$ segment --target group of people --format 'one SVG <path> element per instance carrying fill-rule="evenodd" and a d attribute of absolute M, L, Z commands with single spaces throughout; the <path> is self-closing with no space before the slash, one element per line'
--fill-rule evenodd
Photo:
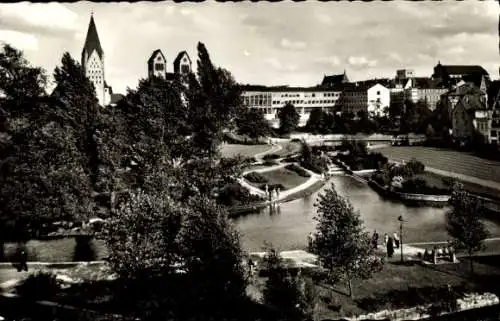
<path fill-rule="evenodd" d="M 269 188 L 267 184 L 265 186 L 265 192 L 268 200 L 272 202 L 272 201 L 276 201 L 279 200 L 280 194 L 280 188 L 275 188 L 271 190 L 269 190 Z"/>
<path fill-rule="evenodd" d="M 433 264 L 436 264 L 438 258 L 443 258 L 448 260 L 454 263 L 456 262 L 456 256 L 454 248 L 450 242 L 448 240 L 448 244 L 446 246 L 438 248 L 437 246 L 433 246 L 432 252 L 425 248 L 425 251 L 423 255 L 423 259 L 426 261 L 433 262 Z"/>
<path fill-rule="evenodd" d="M 395 250 L 400 248 L 400 240 L 399 236 L 397 232 L 394 232 L 392 237 L 390 236 L 386 233 L 384 236 L 384 245 L 386 246 L 387 250 L 387 254 L 390 259 L 393 255 Z M 379 235 L 376 230 L 375 230 L 372 236 L 372 244 L 375 249 L 378 249 L 378 245 Z"/>

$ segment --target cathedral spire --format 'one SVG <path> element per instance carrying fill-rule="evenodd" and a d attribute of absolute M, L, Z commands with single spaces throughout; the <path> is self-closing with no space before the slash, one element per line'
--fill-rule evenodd
<path fill-rule="evenodd" d="M 93 15 L 93 10 L 91 13 L 91 17 L 89 25 L 85 43 L 83 50 L 83 54 L 87 53 L 89 57 L 95 49 L 96 50 L 98 55 L 99 55 L 99 58 L 103 59 L 103 52 L 99 39 Z"/>

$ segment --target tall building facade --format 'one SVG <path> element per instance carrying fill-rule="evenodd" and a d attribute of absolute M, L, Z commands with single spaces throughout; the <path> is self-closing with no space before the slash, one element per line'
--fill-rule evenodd
<path fill-rule="evenodd" d="M 92 13 L 90 20 L 87 34 L 81 57 L 81 64 L 84 70 L 86 76 L 93 84 L 95 88 L 97 98 L 101 106 L 105 106 L 109 104 L 112 91 L 111 87 L 108 86 L 105 79 L 105 75 L 104 52 L 100 43 L 93 15 Z"/>
<path fill-rule="evenodd" d="M 338 109 L 342 93 L 342 90 L 331 89 L 316 87 L 290 87 L 286 86 L 280 87 L 252 86 L 243 86 L 243 91 L 242 96 L 245 106 L 262 110 L 265 117 L 270 123 L 275 128 L 279 127 L 278 111 L 283 108 L 285 104 L 290 103 L 295 107 L 300 116 L 299 122 L 299 126 L 305 126 L 313 109 L 319 108 L 326 112 L 335 113 Z"/>

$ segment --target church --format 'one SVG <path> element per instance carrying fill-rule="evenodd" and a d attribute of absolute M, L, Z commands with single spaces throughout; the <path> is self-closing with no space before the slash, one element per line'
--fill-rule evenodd
<path fill-rule="evenodd" d="M 123 96 L 121 95 L 113 94 L 111 86 L 106 83 L 105 74 L 105 59 L 104 52 L 100 43 L 93 15 L 92 13 L 86 38 L 82 52 L 81 60 L 81 64 L 84 70 L 86 76 L 94 85 L 96 92 L 96 96 L 100 105 L 104 107 L 114 103 L 118 99 Z"/>
<path fill-rule="evenodd" d="M 158 77 L 171 81 L 179 77 L 182 81 L 191 72 L 192 68 L 192 63 L 190 58 L 186 51 L 183 51 L 178 54 L 173 63 L 173 72 L 167 72 L 167 60 L 161 49 L 155 50 L 147 61 L 148 73 L 149 78 Z"/>

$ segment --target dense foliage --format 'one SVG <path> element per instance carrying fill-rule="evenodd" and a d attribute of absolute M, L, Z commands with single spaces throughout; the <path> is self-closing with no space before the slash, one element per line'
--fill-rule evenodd
<path fill-rule="evenodd" d="M 279 311 L 280 316 L 279 320 L 306 320 L 312 317 L 312 307 L 314 303 L 314 297 L 310 297 L 306 295 L 306 285 L 304 279 L 297 275 L 293 275 L 286 267 L 279 253 L 275 249 L 271 248 L 267 252 L 264 261 L 268 277 L 266 281 L 263 293 L 263 302 Z"/>
<path fill-rule="evenodd" d="M 246 283 L 242 265 L 242 254 L 239 237 L 230 224 L 226 207 L 236 205 L 232 198 L 237 192 L 244 201 L 252 197 L 234 189 L 235 177 L 239 176 L 244 163 L 241 158 L 227 159 L 219 157 L 218 148 L 224 129 L 232 129 L 242 108 L 239 88 L 229 72 L 213 65 L 204 44 L 198 43 L 198 73 L 189 75 L 184 82 L 178 80 L 170 82 L 159 78 L 141 79 L 137 89 L 129 89 L 124 99 L 115 108 L 99 108 L 92 83 L 85 77 L 83 69 L 68 53 L 64 54 L 61 63 L 53 72 L 57 87 L 50 96 L 45 95 L 43 70 L 29 66 L 21 52 L 5 45 L 0 55 L 0 90 L 7 95 L 0 99 L 4 129 L 0 146 L 1 168 L 0 175 L 0 243 L 9 237 L 26 239 L 37 235 L 36 227 L 58 220 L 83 221 L 96 215 L 110 218 L 103 235 L 110 250 L 109 263 L 119 277 L 120 290 L 114 294 L 127 312 L 144 320 L 173 319 L 225 319 L 235 313 L 227 306 L 236 307 L 245 300 Z M 91 258 L 92 250 L 88 239 L 80 239 L 75 256 Z M 21 91 L 16 89 L 13 80 L 24 85 Z"/>
<path fill-rule="evenodd" d="M 296 129 L 299 123 L 300 117 L 299 113 L 297 112 L 295 107 L 291 103 L 287 103 L 284 107 L 279 109 L 278 113 L 279 125 L 279 132 L 284 135 L 290 134 L 292 132 Z"/>
<path fill-rule="evenodd" d="M 314 253 L 317 254 L 321 265 L 329 271 L 329 278 L 333 283 L 343 279 L 348 282 L 350 296 L 353 296 L 353 292 L 351 280 L 357 278 L 369 278 L 373 273 L 381 270 L 382 266 L 382 262 L 375 254 L 375 250 L 371 242 L 371 238 L 365 230 L 359 212 L 356 212 L 348 200 L 339 195 L 333 185 L 320 195 L 316 204 L 318 214 L 316 218 L 318 222 L 312 246 Z"/>
<path fill-rule="evenodd" d="M 455 184 L 450 201 L 452 208 L 446 215 L 446 225 L 449 235 L 453 238 L 456 249 L 464 249 L 468 253 L 470 262 L 471 272 L 473 272 L 473 265 L 472 254 L 477 251 L 481 250 L 484 246 L 484 241 L 488 236 L 488 232 L 484 224 L 481 220 L 481 213 L 479 204 L 477 198 L 472 197 L 464 188 L 462 184 Z"/>

